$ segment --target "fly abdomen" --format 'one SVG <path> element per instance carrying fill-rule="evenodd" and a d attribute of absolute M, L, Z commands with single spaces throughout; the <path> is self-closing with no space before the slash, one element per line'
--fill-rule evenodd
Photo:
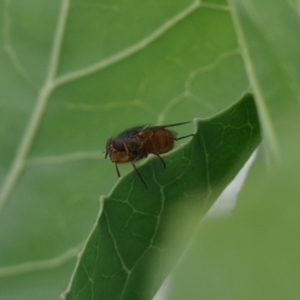
<path fill-rule="evenodd" d="M 159 128 L 152 131 L 153 134 L 150 139 L 148 139 L 145 145 L 144 150 L 149 153 L 156 154 L 161 154 L 165 153 L 169 151 L 173 148 L 174 142 L 174 137 L 171 132 L 167 130 L 162 128 Z"/>

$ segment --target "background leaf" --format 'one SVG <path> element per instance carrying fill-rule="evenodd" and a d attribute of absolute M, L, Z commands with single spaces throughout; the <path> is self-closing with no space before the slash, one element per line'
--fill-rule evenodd
<path fill-rule="evenodd" d="M 183 295 L 191 299 L 296 299 L 300 298 L 299 281 L 300 270 L 299 257 L 299 212 L 299 154 L 300 146 L 298 134 L 299 120 L 299 81 L 300 71 L 299 1 L 239 1 L 231 0 L 234 21 L 248 74 L 255 93 L 263 131 L 266 138 L 264 148 L 260 153 L 239 196 L 237 207 L 230 218 L 208 223 L 200 229 L 190 249 L 175 275 L 169 299 L 182 299 Z"/>
<path fill-rule="evenodd" d="M 82 246 L 97 216 L 99 195 L 107 194 L 117 179 L 112 165 L 103 159 L 102 152 L 109 137 L 130 126 L 141 123 L 164 124 L 190 120 L 196 116 L 206 117 L 219 112 L 230 105 L 249 86 L 226 1 L 184 1 L 152 1 L 148 5 L 135 0 L 123 2 L 84 1 L 2 0 L 0 4 L 1 9 L 0 58 L 0 137 L 1 141 L 0 156 L 0 261 L 0 299 L 54 299 L 65 289 L 74 265 L 77 253 Z M 192 129 L 187 126 L 178 128 L 180 136 L 189 133 Z M 120 172 L 124 175 L 130 166 L 123 165 Z"/>

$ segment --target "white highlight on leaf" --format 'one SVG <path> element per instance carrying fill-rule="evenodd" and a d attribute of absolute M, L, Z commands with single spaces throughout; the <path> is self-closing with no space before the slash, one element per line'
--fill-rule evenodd
<path fill-rule="evenodd" d="M 235 207 L 237 201 L 238 195 L 243 186 L 246 179 L 249 171 L 257 155 L 257 150 L 252 154 L 248 160 L 236 176 L 228 186 L 224 190 L 212 207 L 206 215 L 204 220 L 223 217 L 227 217 L 230 213 Z"/>
<path fill-rule="evenodd" d="M 81 249 L 82 248 L 82 244 L 72 248 L 56 257 L 49 259 L 37 261 L 23 263 L 15 266 L 0 267 L 0 277 L 4 277 L 17 276 L 26 273 L 28 273 L 56 268 L 77 257 L 77 255 Z"/>

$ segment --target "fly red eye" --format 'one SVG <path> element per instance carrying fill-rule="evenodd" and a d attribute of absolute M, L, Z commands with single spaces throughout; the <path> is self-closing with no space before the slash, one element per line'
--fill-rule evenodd
<path fill-rule="evenodd" d="M 124 152 L 125 150 L 124 144 L 122 140 L 118 138 L 116 138 L 112 140 L 112 144 L 115 150 L 117 150 L 119 152 Z"/>

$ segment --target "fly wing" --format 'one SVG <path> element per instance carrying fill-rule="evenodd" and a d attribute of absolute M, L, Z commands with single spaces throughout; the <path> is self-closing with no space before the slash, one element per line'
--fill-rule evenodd
<path fill-rule="evenodd" d="M 190 123 L 192 123 L 192 121 L 186 121 L 188 122 L 183 122 L 171 124 L 165 125 L 155 126 L 151 126 L 150 129 L 162 128 L 166 128 L 178 126 Z"/>
<path fill-rule="evenodd" d="M 172 127 L 178 126 L 190 123 L 192 123 L 192 121 L 186 121 L 188 122 L 183 122 L 171 124 L 166 125 L 154 126 L 148 127 L 148 129 L 153 130 L 162 128 L 163 129 L 167 128 Z M 176 137 L 178 133 L 176 131 L 170 130 L 166 130 L 168 131 L 174 136 L 172 137 Z"/>
<path fill-rule="evenodd" d="M 129 140 L 136 137 L 138 133 L 144 129 L 146 125 L 140 125 L 142 126 L 137 126 L 127 129 L 120 133 L 117 137 L 124 140 Z"/>
<path fill-rule="evenodd" d="M 151 126 L 148 124 L 136 126 L 130 128 L 120 133 L 117 137 L 124 140 L 129 140 L 137 137 L 138 134 L 144 132 L 148 130 L 153 130 L 161 128 L 166 128 L 178 126 L 190 123 L 192 123 L 192 121 L 186 121 L 188 122 L 183 122 L 165 125 Z M 175 136 L 176 136 L 176 132 L 171 131 L 174 135 Z"/>

